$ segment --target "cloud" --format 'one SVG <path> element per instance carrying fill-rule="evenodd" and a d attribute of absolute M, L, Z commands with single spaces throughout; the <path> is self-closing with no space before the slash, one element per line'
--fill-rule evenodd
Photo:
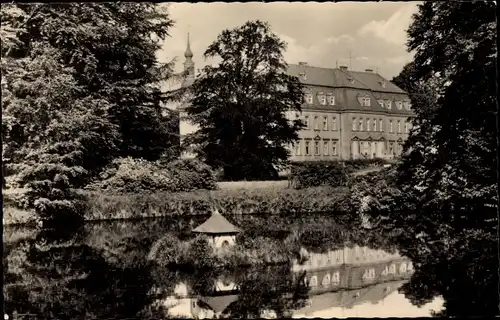
<path fill-rule="evenodd" d="M 404 44 L 406 40 L 406 30 L 410 24 L 412 15 L 416 12 L 416 7 L 414 3 L 410 3 L 396 12 L 387 20 L 370 21 L 358 30 L 358 35 L 362 36 L 373 35 L 385 41 L 396 44 Z"/>

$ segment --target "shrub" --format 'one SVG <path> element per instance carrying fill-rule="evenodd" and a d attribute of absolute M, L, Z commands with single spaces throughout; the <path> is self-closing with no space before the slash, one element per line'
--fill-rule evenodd
<path fill-rule="evenodd" d="M 291 173 L 289 179 L 292 187 L 296 189 L 326 185 L 334 187 L 340 187 L 347 186 L 349 179 L 351 173 L 364 169 L 372 167 L 380 167 L 390 162 L 383 159 L 376 158 L 374 159 L 360 159 L 341 161 L 318 161 L 296 162 L 291 165 Z"/>
<path fill-rule="evenodd" d="M 132 192 L 151 192 L 158 191 L 175 192 L 190 191 L 200 189 L 216 189 L 216 183 L 215 178 L 209 167 L 196 160 L 177 160 L 166 165 L 162 165 L 156 162 L 151 162 L 141 159 L 134 159 L 129 157 L 116 159 L 112 164 L 101 173 L 100 180 L 89 185 L 87 189 L 91 190 L 122 194 Z"/>
<path fill-rule="evenodd" d="M 348 174 L 342 163 L 337 161 L 324 162 L 314 161 L 309 162 L 296 163 L 291 166 L 291 173 L 290 178 L 292 187 L 296 189 L 326 185 L 334 187 L 342 187 L 346 185 L 348 178 Z"/>

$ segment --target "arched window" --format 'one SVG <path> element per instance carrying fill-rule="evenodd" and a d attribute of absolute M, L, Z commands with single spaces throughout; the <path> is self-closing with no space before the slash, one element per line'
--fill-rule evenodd
<path fill-rule="evenodd" d="M 331 282 L 335 284 L 341 283 L 340 282 L 340 274 L 337 270 L 337 272 L 333 273 L 331 279 L 332 277 Z"/>
<path fill-rule="evenodd" d="M 404 263 L 401 263 L 399 270 L 400 273 L 406 273 L 407 267 L 406 263 L 402 262 Z"/>
<path fill-rule="evenodd" d="M 331 281 L 330 274 L 326 274 L 323 278 L 322 283 L 323 286 L 327 286 L 330 285 Z"/>
<path fill-rule="evenodd" d="M 316 287 L 318 285 L 317 276 L 312 276 L 310 280 L 310 286 L 312 287 Z"/>

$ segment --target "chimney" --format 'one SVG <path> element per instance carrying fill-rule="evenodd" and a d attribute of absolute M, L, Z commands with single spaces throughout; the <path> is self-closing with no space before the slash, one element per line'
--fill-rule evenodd
<path fill-rule="evenodd" d="M 341 70 L 345 71 L 349 68 L 348 67 L 343 65 L 339 67 Z"/>
<path fill-rule="evenodd" d="M 299 62 L 298 64 L 301 66 L 306 66 L 307 64 L 307 62 Z"/>
<path fill-rule="evenodd" d="M 373 72 L 373 69 L 365 69 L 366 72 Z"/>

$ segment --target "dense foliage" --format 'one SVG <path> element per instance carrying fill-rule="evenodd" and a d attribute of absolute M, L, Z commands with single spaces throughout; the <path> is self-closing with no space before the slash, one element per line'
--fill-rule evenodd
<path fill-rule="evenodd" d="M 336 187 L 342 187 L 346 186 L 348 176 L 348 172 L 342 163 L 337 161 L 333 162 L 328 162 L 310 161 L 312 162 L 299 163 L 292 165 L 289 179 L 293 188 L 298 189 L 310 187 L 314 187 L 324 185 Z"/>
<path fill-rule="evenodd" d="M 152 162 L 141 159 L 135 159 L 130 158 L 119 158 L 113 161 L 113 163 L 101 173 L 99 179 L 94 183 L 86 187 L 90 190 L 99 191 L 104 191 L 108 194 L 138 193 L 159 192 L 183 192 L 204 189 L 212 190 L 217 188 L 214 174 L 208 166 L 194 159 L 178 160 L 163 165 L 157 162 Z"/>
<path fill-rule="evenodd" d="M 88 207 L 84 217 L 89 220 L 165 216 L 165 217 L 198 215 L 212 212 L 213 208 L 218 208 L 221 213 L 233 215 L 242 214 L 274 214 L 293 215 L 297 213 L 335 212 L 340 215 L 346 212 L 344 209 L 346 197 L 345 190 L 327 188 L 313 188 L 300 190 L 285 189 L 279 190 L 258 189 L 252 190 L 222 190 L 181 193 L 151 193 L 139 194 L 105 195 L 98 192 L 86 194 Z"/>
<path fill-rule="evenodd" d="M 204 56 L 208 58 L 220 58 L 221 62 L 216 66 L 206 66 L 201 74 L 189 88 L 192 95 L 191 104 L 186 110 L 189 120 L 200 128 L 186 138 L 186 145 L 195 146 L 195 153 L 215 169 L 223 169 L 225 180 L 242 180 L 269 179 L 277 176 L 276 169 L 287 163 L 289 155 L 288 146 L 298 138 L 298 132 L 303 125 L 299 119 L 288 119 L 288 111 L 299 111 L 303 100 L 302 86 L 297 78 L 286 74 L 286 64 L 283 58 L 283 52 L 287 46 L 271 30 L 269 24 L 259 21 L 251 21 L 240 27 L 230 30 L 224 30 L 205 52 Z"/>
<path fill-rule="evenodd" d="M 403 247 L 403 252 L 415 262 L 417 272 L 412 281 L 402 289 L 416 303 L 421 304 L 440 294 L 445 300 L 444 316 L 484 316 L 498 314 L 498 259 L 497 254 L 498 238 L 497 229 L 498 225 L 497 154 L 496 27 L 495 4 L 491 2 L 426 2 L 420 6 L 408 31 L 408 48 L 415 52 L 414 61 L 398 77 L 398 81 L 431 93 L 426 98 L 414 93 L 412 100 L 416 114 L 415 125 L 405 146 L 405 153 L 397 170 L 384 176 L 366 176 L 353 188 L 353 195 L 359 205 L 366 199 L 365 212 L 375 219 L 386 220 L 385 226 L 406 231 L 399 234 L 398 241 Z"/>
<path fill-rule="evenodd" d="M 15 175 L 18 185 L 27 190 L 24 205 L 35 208 L 40 218 L 44 220 L 77 213 L 73 188 L 80 188 L 116 156 L 142 157 L 153 161 L 179 140 L 169 132 L 176 131 L 177 122 L 174 116 L 163 110 L 160 82 L 172 76 L 171 65 L 157 62 L 156 53 L 173 22 L 160 5 L 129 3 L 92 3 L 20 4 L 1 5 L 2 37 L 1 55 L 3 160 L 6 165 L 6 173 Z"/>
<path fill-rule="evenodd" d="M 355 160 L 337 161 L 309 161 L 292 163 L 289 178 L 292 187 L 297 189 L 313 187 L 325 185 L 333 187 L 343 187 L 347 185 L 351 174 L 359 170 L 380 167 L 388 163 L 385 159 L 356 159 Z"/>

